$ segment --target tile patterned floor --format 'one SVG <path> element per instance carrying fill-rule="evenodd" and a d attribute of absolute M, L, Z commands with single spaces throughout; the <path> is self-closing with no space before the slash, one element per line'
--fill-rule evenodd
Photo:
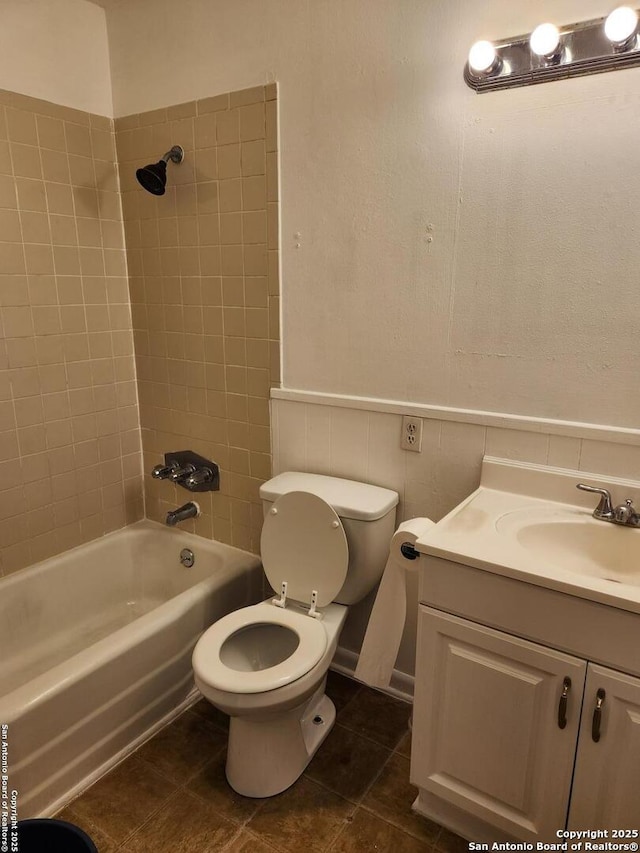
<path fill-rule="evenodd" d="M 337 723 L 303 775 L 291 788 L 278 796 L 261 801 L 237 795 L 227 784 L 224 771 L 228 718 L 201 700 L 68 806 L 58 816 L 87 830 L 101 853 L 275 853 L 371 853 L 466 853 L 468 843 L 410 810 L 417 791 L 409 783 L 410 735 L 408 729 L 410 706 L 335 673 L 329 673 L 327 692 L 337 707 Z"/>

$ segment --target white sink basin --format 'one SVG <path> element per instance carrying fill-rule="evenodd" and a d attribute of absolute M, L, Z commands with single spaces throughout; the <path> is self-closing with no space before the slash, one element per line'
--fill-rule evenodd
<path fill-rule="evenodd" d="M 520 546 L 537 558 L 566 571 L 615 583 L 640 586 L 640 529 L 627 528 L 586 517 L 584 511 L 565 509 L 543 511 L 531 508 L 506 514 L 497 520 L 496 528 L 502 535 L 514 537 Z"/>
<path fill-rule="evenodd" d="M 640 508 L 640 482 L 600 478 L 594 474 L 485 458 L 480 487 L 419 539 L 415 546 L 422 553 L 594 601 L 640 613 L 640 530 L 595 519 L 591 516 L 598 498 L 576 489 L 576 483 L 585 482 L 612 490 L 615 503 L 629 498 Z"/>

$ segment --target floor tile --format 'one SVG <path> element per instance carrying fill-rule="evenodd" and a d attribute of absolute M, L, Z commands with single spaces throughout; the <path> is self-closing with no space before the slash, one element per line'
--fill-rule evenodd
<path fill-rule="evenodd" d="M 440 831 L 440 826 L 412 811 L 411 806 L 417 796 L 418 790 L 409 783 L 410 760 L 396 753 L 389 760 L 383 769 L 381 774 L 363 800 L 362 806 L 373 813 L 426 842 L 434 843 Z"/>
<path fill-rule="evenodd" d="M 431 843 L 422 841 L 407 834 L 403 831 L 359 808 L 353 819 L 342 831 L 335 842 L 330 848 L 331 853 L 368 853 L 372 851 L 379 853 L 424 853 L 431 850 Z"/>
<path fill-rule="evenodd" d="M 241 830 L 237 837 L 231 843 L 228 847 L 226 847 L 224 853 L 273 853 L 277 848 L 272 847 L 249 832 L 245 830 Z"/>
<path fill-rule="evenodd" d="M 181 791 L 179 797 L 168 808 L 145 823 L 127 843 L 126 850 L 132 853 L 210 853 L 221 850 L 233 837 L 237 830 L 236 826 L 215 812 L 212 807 L 188 792 Z"/>
<path fill-rule="evenodd" d="M 333 729 L 306 770 L 305 775 L 318 782 L 347 799 L 357 802 L 363 795 L 391 754 L 389 750 L 339 725 L 335 725 Z"/>
<path fill-rule="evenodd" d="M 409 730 L 396 747 L 396 752 L 408 758 L 412 757 L 411 756 L 412 734 Z"/>
<path fill-rule="evenodd" d="M 463 838 L 443 828 L 437 840 L 436 845 L 437 849 L 446 853 L 468 853 L 469 847 L 469 842 Z"/>
<path fill-rule="evenodd" d="M 143 763 L 134 755 L 121 764 L 91 787 L 80 797 L 72 803 L 72 809 L 81 821 L 87 821 L 119 844 L 172 796 L 177 786 Z"/>
<path fill-rule="evenodd" d="M 416 792 L 409 783 L 410 734 L 406 729 L 411 706 L 363 686 L 339 674 L 329 673 L 327 691 L 340 711 L 338 721 L 301 779 L 283 794 L 262 801 L 240 796 L 229 787 L 224 773 L 228 718 L 203 699 L 93 786 L 57 816 L 83 828 L 91 836 L 101 853 L 280 853 L 426 853 L 467 853 L 468 842 L 410 811 Z"/>
<path fill-rule="evenodd" d="M 229 716 L 218 709 L 205 699 L 202 699 L 192 706 L 190 710 L 212 723 L 221 729 L 228 732 L 229 726 Z"/>
<path fill-rule="evenodd" d="M 226 746 L 227 738 L 225 733 L 197 714 L 187 711 L 140 748 L 136 754 L 162 774 L 181 784 L 195 775 Z"/>
<path fill-rule="evenodd" d="M 82 817 L 74 812 L 73 808 L 68 807 L 56 815 L 56 819 L 66 821 L 73 824 L 86 832 L 99 850 L 99 853 L 116 853 L 118 846 L 117 842 L 111 839 L 90 820 Z"/>
<path fill-rule="evenodd" d="M 226 751 L 223 751 L 187 784 L 187 789 L 207 802 L 221 815 L 238 823 L 245 823 L 256 811 L 263 800 L 245 797 L 235 792 L 228 783 L 225 775 Z"/>
<path fill-rule="evenodd" d="M 338 713 L 362 688 L 361 684 L 339 673 L 329 670 L 327 678 L 326 693 L 332 700 Z"/>
<path fill-rule="evenodd" d="M 340 724 L 372 739 L 383 745 L 392 749 L 396 746 L 407 731 L 408 721 L 411 714 L 411 705 L 382 693 L 368 688 L 363 688 L 344 708 L 340 716 Z"/>
<path fill-rule="evenodd" d="M 353 806 L 343 799 L 303 776 L 290 788 L 282 794 L 264 801 L 257 813 L 248 823 L 248 829 L 254 832 L 266 842 L 277 848 L 296 853 L 303 851 L 324 851 L 338 833 L 353 810 Z"/>

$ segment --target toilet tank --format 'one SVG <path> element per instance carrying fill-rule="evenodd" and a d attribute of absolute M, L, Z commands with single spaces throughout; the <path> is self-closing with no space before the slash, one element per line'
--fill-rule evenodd
<path fill-rule="evenodd" d="M 330 505 L 341 519 L 346 536 L 349 550 L 349 562 L 346 581 L 334 601 L 346 605 L 355 604 L 367 595 L 379 581 L 388 557 L 390 541 L 395 529 L 396 508 L 399 498 L 395 491 L 355 481 L 316 474 L 297 472 L 284 472 L 269 480 L 259 488 L 265 516 L 274 501 L 282 495 L 294 491 L 308 492 L 321 498 Z"/>

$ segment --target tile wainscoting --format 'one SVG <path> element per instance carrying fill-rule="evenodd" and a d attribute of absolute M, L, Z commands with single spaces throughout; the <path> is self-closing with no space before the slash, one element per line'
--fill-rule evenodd
<path fill-rule="evenodd" d="M 541 432 L 539 423 L 535 431 L 424 417 L 422 453 L 408 452 L 400 449 L 402 413 L 379 411 L 349 407 L 343 397 L 333 405 L 281 398 L 289 392 L 284 389 L 271 395 L 273 471 L 298 470 L 363 481 L 395 490 L 400 496 L 397 523 L 416 516 L 425 516 L 438 521 L 479 485 L 482 457 L 486 455 L 640 480 L 640 445 L 620 442 L 620 431 L 611 430 L 611 441 Z M 417 588 L 417 576 L 409 575 L 407 621 L 396 669 L 410 676 L 414 673 Z M 341 647 L 348 660 L 359 650 L 373 600 L 371 595 L 351 610 L 341 638 Z M 630 431 L 623 437 L 630 442 L 636 440 Z M 585 428 L 575 426 L 578 434 Z"/>

